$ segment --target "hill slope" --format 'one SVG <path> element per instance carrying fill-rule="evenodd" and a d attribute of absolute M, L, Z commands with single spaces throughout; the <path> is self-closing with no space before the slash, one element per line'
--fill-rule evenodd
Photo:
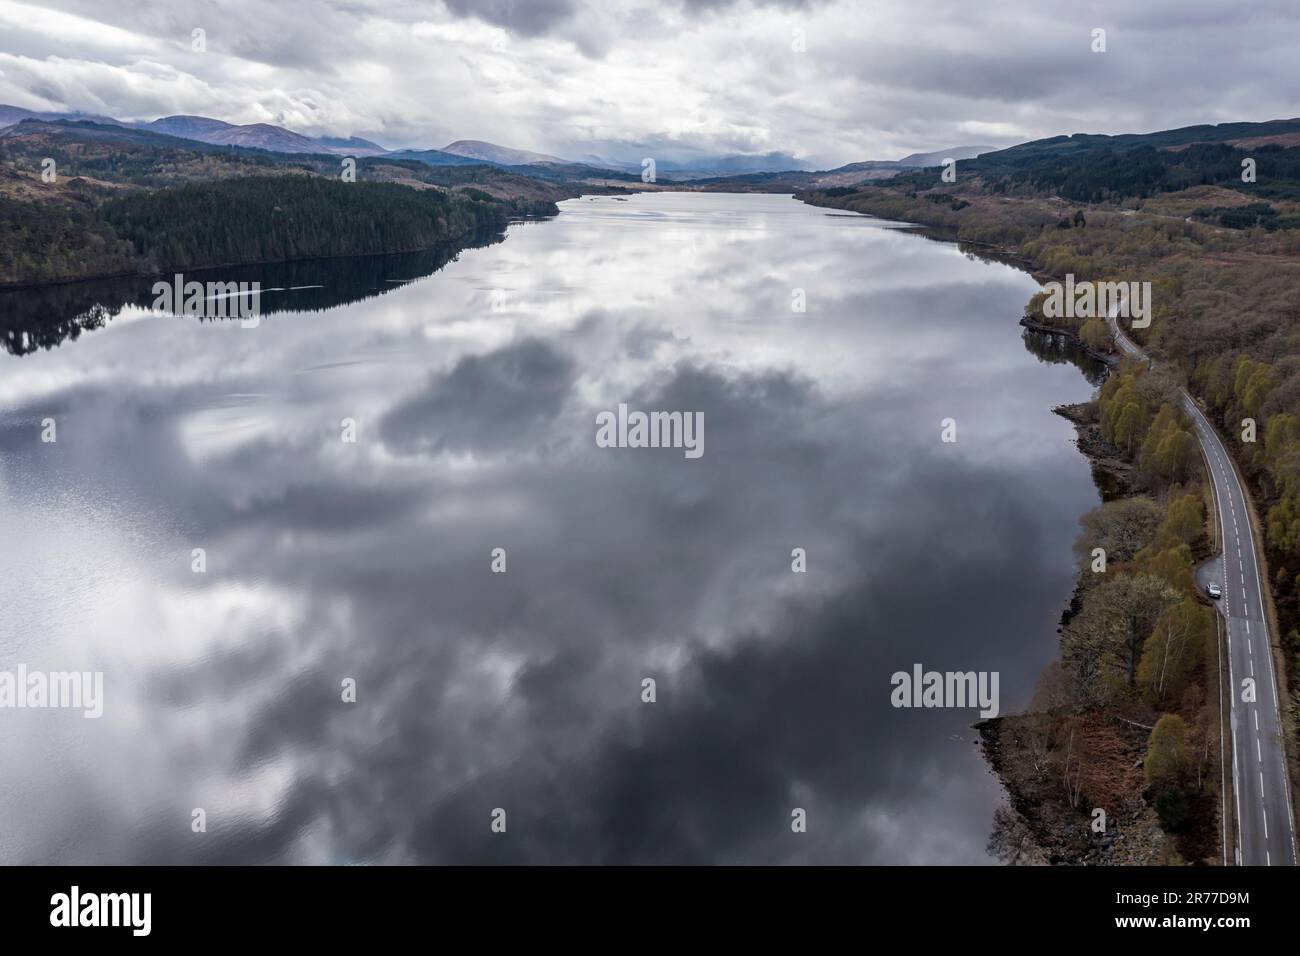
<path fill-rule="evenodd" d="M 568 164 L 568 160 L 536 152 L 505 147 L 486 142 L 473 140 L 459 140 L 442 148 L 440 152 L 459 156 L 478 161 L 508 166 L 528 165 L 538 163 Z"/>

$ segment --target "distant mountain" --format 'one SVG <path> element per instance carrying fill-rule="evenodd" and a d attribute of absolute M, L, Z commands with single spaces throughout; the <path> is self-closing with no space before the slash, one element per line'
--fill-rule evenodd
<path fill-rule="evenodd" d="M 277 126 L 266 124 L 235 125 L 207 117 L 180 115 L 165 117 L 142 125 L 157 132 L 216 145 L 227 145 L 263 149 L 275 152 L 300 153 L 315 153 L 333 151 L 319 141 Z"/>
<path fill-rule="evenodd" d="M 432 166 L 456 166 L 483 165 L 483 160 L 434 149 L 426 150 L 399 150 L 384 154 L 384 158 L 398 160 L 414 160 Z"/>
<path fill-rule="evenodd" d="M 0 127 L 6 127 L 17 123 L 25 119 L 34 119 L 43 118 L 36 112 L 16 107 L 5 105 L 0 105 Z"/>
<path fill-rule="evenodd" d="M 538 163 L 570 164 L 569 160 L 531 151 L 511 148 L 481 141 L 469 140 L 459 140 L 442 148 L 441 152 L 448 153 L 484 162 L 507 166 L 528 165 Z"/>
<path fill-rule="evenodd" d="M 805 169 L 806 165 L 789 154 L 774 151 L 760 154 L 734 154 L 702 157 L 682 162 L 669 162 L 657 163 L 658 167 L 668 171 L 699 173 L 715 176 L 738 175 L 768 172 L 798 171 Z"/>
<path fill-rule="evenodd" d="M 742 188 L 770 191 L 851 187 L 886 179 L 924 167 L 940 165 L 945 158 L 968 159 L 989 151 L 990 147 L 969 146 L 952 148 L 932 153 L 914 153 L 900 160 L 868 160 L 851 163 L 830 170 L 810 171 L 788 163 L 797 164 L 797 160 L 779 153 L 767 154 L 766 161 L 761 157 L 738 157 L 740 166 L 748 165 L 758 168 L 736 173 L 721 171 L 714 175 L 701 175 L 690 170 L 674 171 L 671 165 L 666 168 L 676 177 L 689 180 L 708 189 Z M 719 163 L 724 168 L 733 164 Z M 769 168 L 762 168 L 765 161 Z"/>
<path fill-rule="evenodd" d="M 0 129 L 0 140 L 31 140 L 38 138 L 73 140 L 91 143 L 112 144 L 116 147 L 177 148 L 207 150 L 211 145 L 146 129 L 108 123 L 96 123 L 84 120 L 47 120 L 36 118 L 28 118 Z"/>
<path fill-rule="evenodd" d="M 1030 188 L 1076 202 L 1093 203 L 1126 198 L 1146 199 L 1160 193 L 1181 191 L 1197 186 L 1222 186 L 1260 200 L 1278 200 L 1289 205 L 1300 192 L 1300 128 L 1300 118 L 1280 120 L 1202 125 L 1138 134 L 1076 134 L 1033 141 L 983 154 L 965 164 L 966 173 L 978 175 L 992 190 Z M 1259 163 L 1267 163 L 1269 171 L 1258 183 L 1242 184 L 1241 170 L 1246 151 L 1270 147 Z M 1276 218 L 1268 228 L 1295 228 L 1285 222 L 1289 206 L 1267 213 Z M 1247 215 L 1251 225 L 1261 213 L 1256 207 L 1269 208 L 1267 202 L 1258 202 Z"/>
<path fill-rule="evenodd" d="M 615 162 L 594 154 L 583 154 L 573 158 L 575 163 L 592 166 L 605 169 L 640 170 L 640 165 L 624 162 Z"/>
<path fill-rule="evenodd" d="M 984 146 L 962 146 L 934 152 L 910 154 L 897 161 L 898 165 L 905 167 L 917 167 L 921 168 L 941 165 L 945 159 L 951 158 L 957 160 L 971 159 L 981 154 L 994 151 L 998 147 Z"/>
<path fill-rule="evenodd" d="M 606 171 L 617 171 L 623 179 L 629 173 L 641 176 L 643 155 L 655 157 L 658 174 L 664 178 L 685 181 L 711 177 L 732 176 L 806 169 L 806 165 L 787 153 L 678 156 L 674 158 L 658 155 L 651 149 L 621 161 L 588 154 L 576 160 L 477 140 L 457 140 L 440 149 L 406 149 L 390 151 L 375 142 L 355 137 L 310 137 L 273 124 L 238 125 L 210 117 L 183 114 L 168 116 L 146 122 L 125 123 L 111 118 L 71 113 L 40 113 L 16 107 L 0 105 L 0 128 L 27 119 L 87 121 L 148 130 L 155 133 L 218 146 L 231 146 L 294 154 L 329 154 L 416 160 L 431 166 L 468 165 L 486 163 L 508 168 L 537 167 L 537 174 L 549 179 L 580 178 Z M 637 149 L 636 144 L 623 144 L 623 153 Z"/>
<path fill-rule="evenodd" d="M 386 155 L 389 151 L 376 143 L 355 136 L 350 138 L 332 137 L 317 137 L 316 141 L 333 152 L 354 156 L 367 156 Z"/>
<path fill-rule="evenodd" d="M 128 123 L 104 116 L 76 113 L 38 112 L 7 105 L 0 105 L 0 128 L 27 120 L 89 122 L 126 128 L 137 128 L 164 135 L 213 145 L 242 147 L 285 153 L 331 153 L 340 155 L 365 156 L 384 155 L 388 150 L 374 142 L 356 137 L 309 137 L 276 125 L 262 124 L 237 125 L 209 117 L 193 115 L 172 115 L 148 122 Z"/>
<path fill-rule="evenodd" d="M 280 127 L 268 124 L 251 124 L 236 127 L 204 140 L 215 144 L 264 149 L 275 152 L 304 153 L 314 153 L 324 150 L 324 146 L 315 140 Z"/>
<path fill-rule="evenodd" d="M 1120 152 L 1135 148 L 1148 147 L 1160 150 L 1179 151 L 1194 145 L 1220 143 L 1230 145 L 1252 147 L 1269 143 L 1287 146 L 1300 134 L 1300 118 L 1192 126 L 1149 133 L 1112 135 L 1079 133 L 1032 141 L 982 155 L 980 165 L 1018 163 L 1033 159 L 1073 158 L 1102 151 Z"/>
<path fill-rule="evenodd" d="M 642 155 L 654 158 L 657 174 L 670 176 L 674 179 L 686 181 L 777 172 L 800 171 L 806 169 L 808 165 L 789 154 L 774 151 L 760 154 L 734 154 L 712 155 L 705 154 L 676 159 L 658 155 L 648 146 Z M 594 154 L 580 156 L 578 162 L 599 168 L 642 173 L 642 159 L 610 160 Z"/>
<path fill-rule="evenodd" d="M 125 125 L 112 118 L 98 115 L 75 112 L 39 112 L 7 105 L 0 105 L 0 128 L 20 122 L 25 119 L 33 119 L 49 121 L 65 120 L 74 121 L 85 121 L 109 125 Z"/>
<path fill-rule="evenodd" d="M 218 136 L 227 131 L 235 128 L 234 124 L 207 117 L 187 115 L 176 115 L 165 117 L 140 125 L 144 128 L 169 135 L 190 139 L 194 139 L 207 142 L 209 137 Z"/>
<path fill-rule="evenodd" d="M 388 151 L 376 143 L 356 137 L 308 137 L 279 126 L 268 124 L 237 125 L 204 116 L 177 115 L 165 117 L 141 125 L 145 128 L 170 135 L 216 145 L 226 145 L 288 153 L 334 153 L 342 155 L 363 156 L 382 155 Z"/>

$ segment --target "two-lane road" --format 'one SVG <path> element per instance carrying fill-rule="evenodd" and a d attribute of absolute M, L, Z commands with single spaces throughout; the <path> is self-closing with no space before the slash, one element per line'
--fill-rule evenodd
<path fill-rule="evenodd" d="M 1232 775 L 1237 837 L 1237 862 L 1246 865 L 1295 865 L 1296 857 L 1295 837 L 1280 720 L 1280 705 L 1251 518 L 1243 485 L 1220 437 L 1187 391 L 1181 392 L 1184 408 L 1194 424 L 1213 484 L 1223 553 L 1220 609 L 1225 619 L 1231 695 L 1230 721 L 1232 754 Z M 1149 362 L 1149 358 L 1118 328 L 1115 308 L 1108 317 L 1114 339 L 1123 352 Z M 1254 684 L 1253 700 L 1245 700 L 1248 684 Z"/>

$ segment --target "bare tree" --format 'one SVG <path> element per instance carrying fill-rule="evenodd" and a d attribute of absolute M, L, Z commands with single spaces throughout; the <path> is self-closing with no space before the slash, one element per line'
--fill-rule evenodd
<path fill-rule="evenodd" d="M 1044 853 L 1038 846 L 1028 825 L 1021 815 L 1009 807 L 1000 807 L 995 811 L 993 826 L 987 845 L 987 851 L 1007 865 L 1043 865 L 1046 861 Z"/>

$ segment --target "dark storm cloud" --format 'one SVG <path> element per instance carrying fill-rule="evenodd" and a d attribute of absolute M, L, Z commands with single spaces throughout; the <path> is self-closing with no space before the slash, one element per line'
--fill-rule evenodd
<path fill-rule="evenodd" d="M 515 566 L 496 601 L 483 602 L 486 571 L 440 557 L 461 550 L 448 541 L 426 556 L 400 547 L 414 580 L 438 581 L 439 601 L 441 624 L 426 622 L 411 580 L 375 590 L 382 574 L 325 575 L 316 584 L 345 588 L 363 614 L 355 626 L 383 642 L 362 658 L 334 644 L 307 670 L 265 652 L 200 671 L 173 684 L 229 682 L 232 695 L 254 665 L 281 690 L 251 717 L 232 772 L 239 777 L 276 755 L 315 752 L 351 738 L 346 726 L 362 718 L 337 705 L 337 673 L 354 674 L 367 704 L 387 715 L 379 737 L 369 732 L 344 747 L 354 772 L 331 789 L 326 809 L 350 854 L 373 859 L 395 851 L 419 862 L 774 862 L 801 857 L 854 864 L 908 852 L 909 836 L 864 832 L 859 815 L 937 773 L 969 743 L 949 740 L 970 718 L 895 711 L 887 703 L 889 673 L 912 664 L 904 635 L 926 633 L 930 663 L 955 669 L 999 667 L 1024 684 L 1034 664 L 1016 660 L 1019 626 L 979 596 L 1013 579 L 1035 588 L 1011 542 L 1035 536 L 1020 490 L 963 471 L 905 470 L 889 487 L 894 520 L 862 533 L 835 577 L 847 585 L 824 597 L 791 597 L 765 632 L 733 634 L 726 649 L 702 650 L 686 668 L 666 673 L 635 650 L 680 607 L 698 606 L 708 582 L 663 564 L 656 579 L 636 573 L 657 551 L 693 568 L 723 565 L 723 554 L 760 512 L 777 529 L 791 524 L 777 506 L 793 485 L 824 507 L 839 507 L 856 474 L 908 453 L 885 439 L 864 458 L 835 448 L 850 420 L 826 403 L 811 383 L 780 374 L 735 378 L 687 365 L 636 398 L 648 407 L 699 408 L 716 437 L 685 487 L 680 459 L 634 454 L 593 469 L 584 455 L 530 466 L 510 479 L 544 491 L 547 512 L 601 514 L 577 551 L 565 548 L 544 558 L 527 547 L 511 550 Z M 458 684 L 479 658 L 515 627 L 529 661 L 511 683 L 512 716 L 488 708 L 468 726 L 455 704 Z M 280 859 L 310 822 L 292 798 L 270 822 L 214 843 L 203 860 Z M 982 542 L 942 584 L 941 602 L 925 593 L 937 581 L 927 542 L 945 538 Z M 438 754 L 450 767 L 480 764 L 482 769 L 451 789 L 411 753 Z M 526 602 L 511 612 L 520 579 L 525 590 L 563 595 L 560 617 Z M 506 806 L 516 840 L 494 842 L 484 823 L 487 808 Z M 790 808 L 812 805 L 814 825 L 804 843 L 789 835 Z M 642 706 L 637 697 L 641 676 L 657 676 L 659 704 Z M 574 640 L 594 619 L 610 622 L 606 641 Z M 949 603 L 973 609 L 960 632 L 947 631 Z M 518 368 L 513 347 L 483 357 L 489 367 Z M 643 594 L 640 600 L 602 583 L 602 567 Z M 323 794 L 325 782 L 309 775 L 296 782 L 294 793 Z M 643 512 L 612 519 L 628 499 L 645 502 Z M 773 568 L 788 563 L 788 549 L 772 547 Z M 884 421 L 905 413 L 901 406 L 875 409 Z M 149 852 L 168 857 L 183 850 L 153 843 Z M 371 781 L 385 780 L 378 814 Z M 348 557 L 349 568 L 370 563 L 363 551 Z M 604 730 L 591 724 L 593 705 L 603 713 Z M 961 509 L 935 508 L 932 503 L 959 501 Z M 531 428 L 532 413 L 515 408 Z"/>
<path fill-rule="evenodd" d="M 876 45 L 870 58 L 854 57 L 849 50 L 837 51 L 839 67 L 873 85 L 880 84 L 917 93 L 1012 102 L 1033 101 L 1086 79 L 1104 76 L 1107 63 L 1092 56 L 1086 48 L 1062 49 L 1064 42 L 1054 48 L 1031 49 L 952 51 L 941 57 L 921 46 Z"/>
<path fill-rule="evenodd" d="M 171 708 L 187 708 L 204 699 L 227 700 L 238 698 L 246 686 L 255 681 L 264 673 L 282 671 L 286 666 L 284 645 L 269 641 L 219 648 L 195 665 L 154 672 L 150 677 L 147 692 L 159 705 Z"/>
<path fill-rule="evenodd" d="M 484 356 L 468 356 L 447 374 L 432 377 L 424 391 L 406 400 L 385 416 L 379 427 L 384 440 L 400 450 L 452 450 L 495 449 L 518 442 L 531 428 L 556 414 L 572 386 L 576 370 L 573 361 L 543 340 L 532 339 L 516 343 Z"/>
<path fill-rule="evenodd" d="M 704 653 L 692 667 L 670 677 L 659 675 L 659 703 L 626 713 L 624 729 L 601 740 L 595 752 L 559 765 L 539 759 L 486 776 L 428 815 L 420 832 L 426 858 L 462 862 L 469 860 L 662 863 L 787 862 L 803 854 L 826 862 L 867 863 L 920 848 L 922 833 L 905 834 L 885 849 L 883 835 L 864 832 L 857 817 L 885 800 L 912 793 L 922 817 L 934 811 L 915 790 L 916 782 L 940 772 L 945 761 L 970 741 L 951 741 L 951 731 L 964 728 L 929 714 L 892 710 L 886 703 L 889 673 L 911 665 L 906 648 L 889 648 L 886 636 L 933 631 L 941 638 L 927 653 L 959 668 L 992 659 L 1010 661 L 1006 623 L 979 598 L 984 588 L 1014 572 L 1015 554 L 1002 544 L 962 568 L 964 585 L 944 586 L 944 598 L 976 610 L 961 633 L 952 633 L 938 602 L 917 601 L 916 583 L 934 580 L 934 568 L 917 552 L 894 553 L 887 564 L 873 544 L 862 540 L 851 575 L 863 584 L 826 601 L 791 605 L 771 635 L 745 640 L 733 651 Z M 522 843 L 493 844 L 483 825 L 483 807 L 507 802 L 516 809 L 515 830 L 526 835 Z M 563 682 L 537 683 L 534 690 L 547 698 L 528 702 L 543 723 L 574 690 Z M 789 833 L 790 808 L 808 805 L 815 800 L 807 843 Z M 1004 516 L 1018 510 L 1009 490 L 968 503 Z M 912 528 L 918 539 L 973 530 L 947 527 L 939 520 Z M 960 494 L 957 474 L 951 487 L 914 487 L 918 499 Z M 631 691 L 639 672 L 630 669 L 622 675 Z"/>
<path fill-rule="evenodd" d="M 844 0 L 706 0 L 602 2 L 591 0 L 450 0 L 445 4 L 313 1 L 269 5 L 251 0 L 133 4 L 118 0 L 52 0 L 47 6 L 85 18 L 80 24 L 10 16 L 13 39 L 0 66 L 0 102 L 150 118 L 169 113 L 202 113 L 237 122 L 276 122 L 309 132 L 367 136 L 389 145 L 429 148 L 460 138 L 484 139 L 565 156 L 663 157 L 780 152 L 815 168 L 971 144 L 1001 145 L 1071 132 L 1133 132 L 1212 122 L 1280 118 L 1295 113 L 1288 69 L 1296 54 L 1300 8 L 1286 0 L 1265 0 L 1238 8 L 1213 0 L 1098 0 L 1088 3 L 1017 0 L 975 6 L 964 0 L 934 0 L 921 12 L 911 0 L 865 4 Z M 190 52 L 190 31 L 207 29 L 210 55 Z M 1107 30 L 1107 52 L 1093 53 L 1091 31 Z M 807 52 L 794 52 L 790 38 L 798 30 Z"/>
<path fill-rule="evenodd" d="M 746 0 L 680 0 L 682 7 L 689 11 L 699 11 L 724 12 L 739 6 L 746 6 Z M 753 6 L 758 7 L 770 6 L 797 10 L 808 9 L 831 2 L 831 0 L 751 0 Z"/>
<path fill-rule="evenodd" d="M 444 0 L 448 9 L 459 16 L 478 18 L 524 36 L 534 36 L 549 32 L 572 18 L 576 8 L 575 0 Z"/>
<path fill-rule="evenodd" d="M 211 52 L 275 66 L 304 67 L 327 72 L 354 47 L 357 9 L 348 5 L 318 2 L 290 3 L 239 2 L 216 3 L 211 0 L 170 0 L 166 3 L 134 3 L 123 0 L 58 0 L 45 5 L 170 45 L 182 55 L 180 61 L 196 69 L 203 67 L 202 55 L 192 51 L 192 31 L 202 28 Z M 394 17 L 401 17 L 401 4 L 393 9 Z"/>
<path fill-rule="evenodd" d="M 899 712 L 888 706 L 889 674 L 911 665 L 1000 671 L 1006 708 L 1053 652 L 1056 602 L 1068 594 L 1074 515 L 1061 510 L 1088 478 L 1046 408 L 1069 397 L 986 365 L 1023 359 L 1014 323 L 1031 281 L 997 267 L 975 266 L 951 249 L 756 196 L 739 215 L 722 198 L 674 196 L 576 208 L 386 296 L 247 331 L 136 317 L 14 365 L 54 385 L 15 412 L 25 422 L 54 406 L 76 440 L 38 453 L 0 436 L 40 495 L 136 506 L 158 590 L 138 616 L 140 693 L 121 692 L 149 730 L 147 751 L 104 745 L 107 766 L 88 766 L 76 787 L 27 787 L 62 794 L 59 813 L 83 822 L 72 845 L 42 822 L 23 837 L 26 860 L 150 862 L 979 862 L 994 794 L 969 740 L 973 712 Z M 676 449 L 600 449 L 594 444 L 595 413 L 618 403 L 704 413 L 706 455 L 690 462 Z M 549 290 L 560 275 L 574 309 L 491 317 L 488 331 L 461 328 L 487 277 L 508 271 L 519 285 Z M 788 316 L 788 283 L 757 264 L 780 260 L 784 272 L 815 277 L 808 314 Z M 942 407 L 961 408 L 963 445 L 941 447 L 936 429 Z M 359 417 L 361 442 L 343 447 L 334 427 L 344 413 Z M 208 547 L 209 572 L 201 582 L 188 569 L 190 542 Z M 493 840 L 487 815 L 497 806 L 509 812 L 509 838 Z M 810 831 L 796 840 L 788 824 L 792 806 L 809 810 Z M 790 549 L 808 548 L 811 573 L 790 574 Z M 209 834 L 193 836 L 186 813 L 207 807 Z M 1010 420 L 1029 452 L 988 430 Z M 490 551 L 507 548 L 509 573 L 491 573 Z M 658 702 L 640 703 L 642 678 L 658 680 Z M 357 680 L 357 705 L 340 702 L 342 678 Z M 156 356 L 149 377 L 134 373 L 139 354 Z M 692 256 L 675 255 L 684 233 L 699 243 Z M 105 799 L 105 778 L 132 799 Z M 1063 560 L 1025 563 L 1023 555 L 1054 553 Z"/>

